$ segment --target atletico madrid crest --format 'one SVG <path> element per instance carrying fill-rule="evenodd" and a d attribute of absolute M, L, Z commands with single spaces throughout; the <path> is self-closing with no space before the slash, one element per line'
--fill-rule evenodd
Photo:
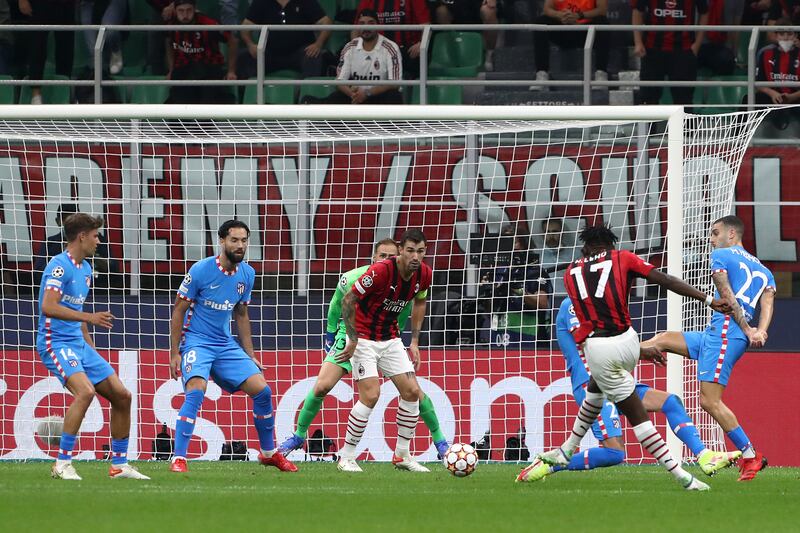
<path fill-rule="evenodd" d="M 239 282 L 238 284 L 237 282 L 237 292 L 239 295 L 243 295 L 245 289 L 245 285 L 243 282 Z"/>

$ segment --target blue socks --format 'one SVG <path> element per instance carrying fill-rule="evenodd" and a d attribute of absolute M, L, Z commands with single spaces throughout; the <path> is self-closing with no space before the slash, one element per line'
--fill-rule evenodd
<path fill-rule="evenodd" d="M 70 434 L 64 432 L 61 436 L 60 440 L 58 456 L 58 460 L 67 461 L 72 460 L 72 454 L 75 444 L 78 435 Z"/>
<path fill-rule="evenodd" d="M 615 449 L 600 447 L 596 447 L 574 454 L 567 467 L 559 466 L 553 467 L 553 471 L 568 470 L 590 470 L 596 468 L 613 466 L 622 463 L 625 458 L 624 451 Z"/>
<path fill-rule="evenodd" d="M 275 449 L 274 436 L 274 427 L 275 423 L 273 415 L 273 410 L 270 387 L 266 386 L 260 393 L 252 397 L 253 401 L 253 408 L 254 424 L 259 438 L 260 448 L 262 452 L 270 452 Z"/>
<path fill-rule="evenodd" d="M 749 439 L 741 427 L 739 426 L 727 433 L 728 438 L 732 441 L 736 448 L 743 452 L 743 457 L 748 458 L 755 457 L 755 451 Z M 63 443 L 63 436 L 62 441 Z"/>
<path fill-rule="evenodd" d="M 111 461 L 112 465 L 121 465 L 127 463 L 127 453 L 129 440 L 127 437 L 123 439 L 112 439 L 111 448 L 112 456 Z"/>
<path fill-rule="evenodd" d="M 673 432 L 692 452 L 696 457 L 706 448 L 700 437 L 699 432 L 691 419 L 687 413 L 684 406 L 681 401 L 676 395 L 672 394 L 667 399 L 660 410 L 666 415 L 669 425 Z"/>
<path fill-rule="evenodd" d="M 186 458 L 189 443 L 194 429 L 196 418 L 204 397 L 204 391 L 197 389 L 186 392 L 184 402 L 179 412 L 178 418 L 176 422 L 175 449 L 174 457 L 181 457 Z"/>

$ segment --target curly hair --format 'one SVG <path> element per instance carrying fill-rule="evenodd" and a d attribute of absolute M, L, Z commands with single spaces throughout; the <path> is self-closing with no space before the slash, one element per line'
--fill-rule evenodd
<path fill-rule="evenodd" d="M 609 226 L 604 224 L 593 226 L 589 226 L 583 229 L 579 235 L 579 239 L 584 243 L 585 247 L 591 248 L 604 246 L 607 247 L 614 247 L 619 239 Z"/>

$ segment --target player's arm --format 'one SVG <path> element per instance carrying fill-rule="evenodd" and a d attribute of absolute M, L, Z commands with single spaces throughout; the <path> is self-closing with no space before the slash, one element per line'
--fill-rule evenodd
<path fill-rule="evenodd" d="M 411 313 L 411 342 L 409 348 L 414 366 L 415 371 L 419 369 L 421 363 L 421 359 L 419 349 L 419 338 L 426 311 L 426 304 L 427 300 L 424 296 L 421 298 L 414 298 Z"/>
<path fill-rule="evenodd" d="M 173 379 L 177 379 L 180 375 L 181 356 L 180 351 L 180 346 L 183 324 L 185 315 L 192 302 L 177 296 L 173 309 L 170 322 L 170 374 Z"/>
<path fill-rule="evenodd" d="M 698 54 L 703 41 L 705 35 L 705 31 L 701 30 L 695 32 L 695 39 L 692 45 L 691 44 L 691 49 L 696 56 Z M 700 25 L 707 25 L 708 23 L 709 15 L 706 7 L 706 12 L 700 14 L 697 24 Z"/>
<path fill-rule="evenodd" d="M 726 271 L 717 271 L 712 274 L 712 279 L 716 288 L 720 295 L 720 297 L 728 302 L 731 308 L 730 314 L 736 323 L 749 338 L 755 331 L 747 321 L 744 311 L 737 301 Z"/>
<path fill-rule="evenodd" d="M 774 288 L 768 286 L 763 293 L 759 302 L 760 307 L 759 322 L 755 336 L 751 343 L 755 347 L 761 347 L 765 344 L 768 337 L 767 332 L 773 316 L 775 292 Z"/>
<path fill-rule="evenodd" d="M 227 65 L 226 79 L 231 80 L 237 79 L 236 72 L 238 53 L 238 40 L 233 32 L 225 32 L 224 35 L 227 47 L 226 53 L 227 57 Z"/>
<path fill-rule="evenodd" d="M 252 330 L 249 318 L 248 307 L 246 303 L 240 302 L 234 307 L 233 314 L 237 327 L 239 342 L 243 349 L 251 358 L 260 369 L 264 371 L 264 368 L 256 358 L 252 338 Z"/>
<path fill-rule="evenodd" d="M 659 285 L 670 291 L 674 292 L 683 296 L 701 301 L 705 303 L 715 310 L 724 313 L 730 312 L 731 307 L 727 300 L 723 297 L 719 299 L 714 299 L 711 295 L 707 295 L 693 286 L 688 284 L 680 279 L 653 268 L 645 278 L 649 281 Z"/>
<path fill-rule="evenodd" d="M 61 294 L 59 291 L 51 290 L 45 290 L 41 308 L 43 314 L 47 317 L 67 321 L 90 323 L 94 325 L 103 327 L 107 329 L 111 329 L 115 316 L 110 312 L 106 311 L 94 313 L 88 313 L 81 311 L 74 310 L 60 304 Z"/>
<path fill-rule="evenodd" d="M 344 296 L 342 303 L 342 319 L 345 326 L 347 337 L 347 343 L 343 351 L 336 355 L 337 362 L 343 362 L 352 358 L 356 346 L 358 342 L 358 337 L 355 322 L 356 303 L 358 300 L 358 296 L 355 292 L 351 291 Z"/>
<path fill-rule="evenodd" d="M 643 36 L 642 31 L 638 30 L 633 31 L 635 50 L 635 54 L 641 57 L 646 56 L 646 49 L 643 42 Z M 641 0 L 638 0 L 632 11 L 632 25 L 644 25 L 643 7 L 639 5 L 645 2 Z"/>

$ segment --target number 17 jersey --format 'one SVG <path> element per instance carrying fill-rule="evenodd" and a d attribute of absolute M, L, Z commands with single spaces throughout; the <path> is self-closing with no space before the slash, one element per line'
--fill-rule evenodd
<path fill-rule="evenodd" d="M 732 289 L 739 304 L 743 309 L 746 320 L 750 322 L 753 318 L 759 299 L 766 289 L 775 290 L 776 284 L 773 275 L 770 270 L 763 265 L 760 260 L 748 252 L 741 246 L 731 246 L 731 247 L 715 249 L 711 254 L 710 268 L 712 273 L 726 272 Z M 728 337 L 745 339 L 746 335 L 737 324 L 726 315 L 714 311 L 709 329 L 715 334 L 720 335 L 724 332 Z M 715 297 L 720 298 L 719 292 L 715 290 Z"/>

